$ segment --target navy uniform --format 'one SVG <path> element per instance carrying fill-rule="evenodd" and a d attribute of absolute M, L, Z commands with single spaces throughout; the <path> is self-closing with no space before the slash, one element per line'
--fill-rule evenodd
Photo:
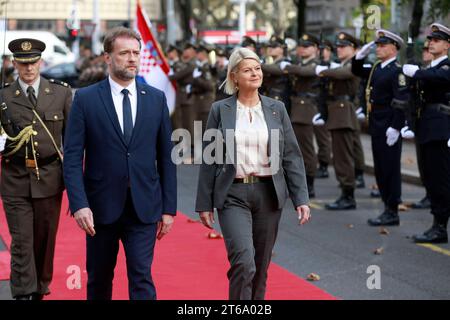
<path fill-rule="evenodd" d="M 417 125 L 417 139 L 421 147 L 425 184 L 431 203 L 431 213 L 434 219 L 432 227 L 423 234 L 414 236 L 413 240 L 417 243 L 448 243 L 447 225 L 450 215 L 450 93 L 450 61 L 446 54 L 432 61 L 429 68 L 418 70 L 413 74 L 409 74 L 404 67 L 404 73 L 418 81 L 422 98 L 420 114 Z M 434 23 L 431 28 L 433 32 L 427 37 L 432 40 L 445 41 L 450 43 L 450 29 L 440 24 Z"/>
<path fill-rule="evenodd" d="M 390 61 L 378 61 L 370 68 L 365 68 L 363 59 L 353 59 L 352 72 L 358 76 L 368 79 L 366 90 L 367 109 L 369 120 L 369 132 L 371 137 L 375 176 L 376 180 L 385 208 L 382 214 L 377 218 L 368 220 L 369 226 L 394 225 L 399 225 L 398 206 L 401 202 L 401 171 L 400 166 L 402 142 L 398 134 L 404 125 L 405 121 L 404 108 L 408 105 L 409 91 L 404 73 L 402 74 L 401 67 L 395 57 Z M 386 30 L 377 30 L 375 44 L 393 44 L 399 50 L 404 41 L 398 35 Z"/>
<path fill-rule="evenodd" d="M 290 64 L 285 67 L 284 71 L 288 75 L 291 86 L 291 112 L 290 117 L 297 141 L 302 152 L 304 160 L 309 197 L 312 198 L 315 196 L 314 185 L 314 179 L 317 167 L 317 156 L 314 144 L 314 131 L 312 119 L 318 112 L 317 106 L 318 90 L 317 86 L 318 78 L 315 72 L 315 68 L 319 62 L 314 54 L 307 59 L 303 59 L 299 64 Z M 311 34 L 304 34 L 299 40 L 299 45 L 306 47 L 312 46 L 319 47 L 319 40 Z"/>
<path fill-rule="evenodd" d="M 283 102 L 289 114 L 290 114 L 290 85 L 289 80 L 287 75 L 281 67 L 281 63 L 290 63 L 290 59 L 283 55 L 283 56 L 277 59 L 271 63 L 266 63 L 262 64 L 263 78 L 263 82 L 261 90 L 262 94 Z M 280 37 L 272 36 L 267 46 L 274 48 L 278 47 L 284 49 L 285 45 L 284 41 Z"/>
<path fill-rule="evenodd" d="M 11 276 L 10 285 L 13 298 L 26 300 L 33 299 L 42 299 L 44 295 L 49 294 L 49 285 L 52 279 L 54 252 L 64 186 L 62 172 L 62 137 L 72 100 L 72 93 L 67 84 L 39 77 L 31 86 L 21 79 L 20 78 L 1 90 L 1 130 L 8 136 L 5 147 L 2 152 L 0 189 L 9 229 L 12 238 L 11 249 Z M 38 63 L 45 46 L 43 42 L 33 39 L 18 39 L 10 42 L 8 46 L 16 62 L 21 64 Z M 14 137 L 24 137 L 18 141 Z"/>

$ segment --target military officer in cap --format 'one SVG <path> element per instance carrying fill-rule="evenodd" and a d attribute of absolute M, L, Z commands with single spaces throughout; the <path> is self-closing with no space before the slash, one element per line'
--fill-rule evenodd
<path fill-rule="evenodd" d="M 216 55 L 216 62 L 212 69 L 214 78 L 216 79 L 216 84 L 215 93 L 216 91 L 215 99 L 216 101 L 224 99 L 230 96 L 224 92 L 224 85 L 223 85 L 227 75 L 227 68 L 229 61 L 225 50 L 221 48 L 217 48 L 215 51 Z"/>
<path fill-rule="evenodd" d="M 247 48 L 255 52 L 256 54 L 257 50 L 257 45 L 256 41 L 252 39 L 252 38 L 248 36 L 244 36 L 242 39 L 240 47 Z"/>
<path fill-rule="evenodd" d="M 421 89 L 422 107 L 417 126 L 417 138 L 421 147 L 425 184 L 431 203 L 431 213 L 433 217 L 433 226 L 422 235 L 414 235 L 413 240 L 417 243 L 448 243 L 447 227 L 450 216 L 450 89 L 450 61 L 447 56 L 450 48 L 450 28 L 435 22 L 431 27 L 431 32 L 427 37 L 429 41 L 429 52 L 434 56 L 429 68 L 420 70 L 418 66 L 409 64 L 403 65 L 403 71 L 405 75 L 418 82 Z"/>
<path fill-rule="evenodd" d="M 319 40 L 314 36 L 310 34 L 304 34 L 299 40 L 298 44 L 301 62 L 297 64 L 287 64 L 284 69 L 289 78 L 291 86 L 291 113 L 290 117 L 296 137 L 304 158 L 307 184 L 309 196 L 311 198 L 315 197 L 314 183 L 314 179 L 317 167 L 317 156 L 314 144 L 314 131 L 312 121 L 313 116 L 318 112 L 317 108 L 318 88 L 316 84 L 318 78 L 315 73 L 315 68 L 318 64 L 317 55 Z"/>
<path fill-rule="evenodd" d="M 6 144 L 2 152 L 0 189 L 12 242 L 11 247 L 11 274 L 10 283 L 12 295 L 15 299 L 27 300 L 32 299 L 40 300 L 50 292 L 49 287 L 52 279 L 54 251 L 62 198 L 62 193 L 64 189 L 62 171 L 62 137 L 72 100 L 72 94 L 68 84 L 46 79 L 40 76 L 41 54 L 45 49 L 45 44 L 39 40 L 25 38 L 11 41 L 8 46 L 13 55 L 13 62 L 18 74 L 18 79 L 1 90 L 0 94 L 1 110 L 1 125 L 3 136 L 7 136 Z"/>
<path fill-rule="evenodd" d="M 369 120 L 369 131 L 371 138 L 375 174 L 376 180 L 385 208 L 379 217 L 367 220 L 370 226 L 398 226 L 400 222 L 397 205 L 401 203 L 401 177 L 400 164 L 402 141 L 399 133 L 405 122 L 404 108 L 408 105 L 409 97 L 409 89 L 407 85 L 405 75 L 401 73 L 401 68 L 397 60 L 397 54 L 404 42 L 401 37 L 390 31 L 381 29 L 376 31 L 376 41 L 365 44 L 353 59 L 352 70 L 356 75 L 367 79 L 366 95 L 367 109 Z M 376 46 L 376 53 L 378 60 L 371 68 L 364 67 L 364 59 L 370 51 L 374 42 Z"/>
<path fill-rule="evenodd" d="M 331 133 L 332 141 L 333 163 L 335 170 L 342 192 L 340 197 L 335 202 L 324 206 L 329 210 L 348 210 L 357 208 L 354 196 L 355 182 L 354 141 L 354 135 L 357 130 L 359 125 L 356 116 L 355 97 L 359 83 L 359 79 L 351 73 L 351 62 L 358 46 L 358 40 L 349 34 L 344 32 L 340 32 L 337 37 L 335 44 L 338 57 L 340 61 L 340 66 L 325 66 L 321 65 L 316 67 L 316 72 L 319 76 L 329 78 L 328 97 L 329 97 L 328 110 L 328 118 L 326 124 Z M 313 122 L 320 126 L 320 115 L 315 115 Z"/>
<path fill-rule="evenodd" d="M 284 71 L 284 68 L 292 62 L 285 56 L 285 44 L 283 40 L 276 36 L 272 36 L 268 44 L 268 56 L 274 61 L 271 63 L 265 63 L 262 65 L 263 77 L 262 94 L 283 102 L 289 114 L 290 114 L 290 84 L 287 75 Z"/>
<path fill-rule="evenodd" d="M 171 76 L 178 72 L 184 68 L 184 64 L 181 60 L 180 57 L 182 53 L 181 49 L 174 45 L 169 45 L 166 52 L 168 62 L 170 67 L 169 76 Z M 182 91 L 177 88 L 175 103 L 175 107 L 173 113 L 171 117 L 172 123 L 172 128 L 175 129 L 182 128 L 182 115 L 180 106 L 182 97 L 178 97 L 182 94 Z"/>

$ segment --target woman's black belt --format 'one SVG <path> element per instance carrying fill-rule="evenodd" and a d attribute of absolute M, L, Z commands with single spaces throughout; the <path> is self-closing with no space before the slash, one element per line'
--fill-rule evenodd
<path fill-rule="evenodd" d="M 241 178 L 235 178 L 233 182 L 234 183 L 240 183 L 249 184 L 261 182 L 267 182 L 272 181 L 272 176 L 247 176 L 249 177 Z"/>

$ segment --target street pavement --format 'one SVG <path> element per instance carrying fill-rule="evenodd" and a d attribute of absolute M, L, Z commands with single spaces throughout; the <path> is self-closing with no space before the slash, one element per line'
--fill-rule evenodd
<path fill-rule="evenodd" d="M 373 175 L 365 174 L 366 188 L 356 190 L 357 209 L 350 211 L 328 211 L 324 209 L 324 204 L 333 201 L 339 196 L 338 184 L 331 166 L 329 179 L 316 179 L 316 198 L 311 201 L 312 219 L 309 224 L 300 227 L 290 200 L 285 206 L 280 224 L 277 242 L 274 249 L 273 261 L 301 278 L 306 278 L 311 272 L 320 276 L 320 280 L 312 283 L 340 299 L 450 299 L 450 244 L 423 246 L 412 243 L 410 237 L 414 234 L 421 233 L 430 227 L 432 218 L 428 210 L 409 210 L 400 212 L 401 227 L 386 227 L 388 234 L 380 234 L 381 228 L 368 227 L 367 219 L 378 216 L 383 207 L 379 199 L 370 198 L 370 187 L 375 184 Z M 199 165 L 180 165 L 178 169 L 178 210 L 195 219 L 199 216 L 194 212 L 195 196 Z M 418 177 L 417 168 L 413 143 L 404 143 L 402 162 L 404 176 Z M 404 182 L 402 186 L 402 199 L 405 204 L 421 199 L 424 195 L 424 189 L 418 185 Z M 374 272 L 369 268 L 379 268 L 380 288 L 369 288 L 367 283 Z M 362 138 L 366 156 L 366 161 L 369 172 L 371 164 L 370 138 L 363 134 Z M 0 299 L 10 299 L 8 283 L 4 280 L 0 285 Z M 380 248 L 381 254 L 373 253 Z M 215 228 L 220 231 L 217 221 Z"/>

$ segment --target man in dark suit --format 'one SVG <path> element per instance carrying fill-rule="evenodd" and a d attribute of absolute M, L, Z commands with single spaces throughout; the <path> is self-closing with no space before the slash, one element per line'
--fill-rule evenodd
<path fill-rule="evenodd" d="M 105 59 L 108 66 L 110 76 L 102 82 L 79 90 L 75 95 L 66 135 L 64 174 L 71 210 L 78 224 L 87 234 L 87 270 L 88 274 L 87 299 L 112 299 L 112 283 L 120 239 L 126 254 L 130 299 L 156 299 L 156 293 L 151 274 L 151 267 L 155 242 L 170 230 L 176 210 L 176 169 L 171 159 L 171 125 L 164 93 L 150 86 L 136 82 L 135 77 L 138 73 L 140 54 L 140 35 L 129 29 L 121 27 L 109 31 L 104 40 Z M 85 160 L 83 173 L 83 155 Z"/>

